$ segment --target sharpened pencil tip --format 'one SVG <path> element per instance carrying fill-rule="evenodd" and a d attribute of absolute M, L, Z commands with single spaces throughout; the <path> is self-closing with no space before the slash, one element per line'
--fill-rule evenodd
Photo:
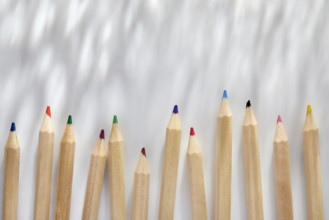
<path fill-rule="evenodd" d="M 16 127 L 14 122 L 12 122 L 10 130 L 12 132 L 16 131 Z"/>
<path fill-rule="evenodd" d="M 227 91 L 225 90 L 224 89 L 222 99 L 227 98 L 228 98 Z"/>
<path fill-rule="evenodd" d="M 47 106 L 46 113 L 49 117 L 51 117 L 51 113 L 50 106 Z"/>
<path fill-rule="evenodd" d="M 195 135 L 194 128 L 192 126 L 190 129 L 190 136 L 194 136 Z"/>
<path fill-rule="evenodd" d="M 312 113 L 312 110 L 311 105 L 308 105 L 307 108 L 307 114 L 305 115 L 308 115 Z"/>
<path fill-rule="evenodd" d="M 179 106 L 175 105 L 173 111 L 174 114 L 178 114 L 178 107 Z"/>
<path fill-rule="evenodd" d="M 141 152 L 146 158 L 146 152 L 144 146 L 141 150 Z"/>
<path fill-rule="evenodd" d="M 99 138 L 104 139 L 104 129 L 102 129 L 100 133 Z"/>
<path fill-rule="evenodd" d="M 114 114 L 113 120 L 113 124 L 117 124 L 118 122 L 117 116 L 115 115 Z"/>
<path fill-rule="evenodd" d="M 250 107 L 251 105 L 251 103 L 249 99 L 246 104 L 246 108 Z"/>
<path fill-rule="evenodd" d="M 277 123 L 282 122 L 281 116 L 279 115 L 278 114 Z"/>
<path fill-rule="evenodd" d="M 70 114 L 68 117 L 67 124 L 72 124 L 72 116 Z"/>

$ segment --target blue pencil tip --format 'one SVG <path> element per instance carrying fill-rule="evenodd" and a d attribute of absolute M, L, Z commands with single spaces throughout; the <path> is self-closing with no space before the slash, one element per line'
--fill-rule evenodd
<path fill-rule="evenodd" d="M 222 99 L 227 98 L 228 98 L 227 93 L 227 91 L 225 89 L 223 93 Z"/>
<path fill-rule="evenodd" d="M 179 106 L 175 105 L 173 111 L 174 114 L 178 114 L 178 107 Z"/>
<path fill-rule="evenodd" d="M 16 127 L 14 122 L 12 122 L 10 131 L 12 132 L 16 130 Z"/>

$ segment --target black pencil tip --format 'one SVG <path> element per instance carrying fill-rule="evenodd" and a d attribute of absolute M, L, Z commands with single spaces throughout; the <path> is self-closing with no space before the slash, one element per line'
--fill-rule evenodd
<path fill-rule="evenodd" d="M 251 105 L 251 103 L 249 99 L 246 104 L 246 108 L 250 107 Z"/>

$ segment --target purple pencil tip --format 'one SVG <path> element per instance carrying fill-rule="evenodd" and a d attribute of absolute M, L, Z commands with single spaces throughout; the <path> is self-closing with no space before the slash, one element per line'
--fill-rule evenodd
<path fill-rule="evenodd" d="M 174 114 L 178 114 L 178 107 L 179 106 L 175 105 L 173 111 Z"/>
<path fill-rule="evenodd" d="M 102 129 L 99 136 L 101 139 L 104 139 L 104 129 Z"/>

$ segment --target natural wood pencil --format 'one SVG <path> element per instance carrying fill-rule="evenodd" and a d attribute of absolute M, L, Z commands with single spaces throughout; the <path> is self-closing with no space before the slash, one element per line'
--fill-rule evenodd
<path fill-rule="evenodd" d="M 180 150 L 181 134 L 180 119 L 179 121 L 178 108 L 176 104 L 173 111 L 173 112 L 166 130 L 166 135 L 164 156 L 162 176 L 161 192 L 160 196 L 159 215 L 158 220 L 171 220 L 174 218 L 174 214 L 176 191 L 177 178 Z"/>
<path fill-rule="evenodd" d="M 278 116 L 276 129 L 275 136 L 273 144 L 274 152 L 274 161 L 275 177 L 276 193 L 277 215 L 278 220 L 293 220 L 293 210 L 292 195 L 291 184 L 290 163 L 289 148 L 288 139 L 280 116 Z"/>
<path fill-rule="evenodd" d="M 15 123 L 12 123 L 9 135 L 7 141 L 5 149 L 4 168 L 4 178 L 3 199 L 2 220 L 16 220 L 17 218 L 18 191 L 19 179 L 19 169 L 20 153 L 20 149 L 17 136 L 16 131 Z"/>
<path fill-rule="evenodd" d="M 303 131 L 304 153 L 305 166 L 306 182 L 307 200 L 308 212 L 308 220 L 324 220 L 323 206 L 322 189 L 321 170 L 320 157 L 319 140 L 318 133 L 318 128 L 314 120 L 312 110 L 310 105 L 308 105 L 306 118 Z"/>
<path fill-rule="evenodd" d="M 136 169 L 134 175 L 134 183 L 133 198 L 132 219 L 135 220 L 147 220 L 148 218 L 148 209 L 149 191 L 150 175 L 148 163 L 146 157 L 145 148 L 142 148 L 141 152 Z"/>
<path fill-rule="evenodd" d="M 82 220 L 97 220 L 102 188 L 106 163 L 106 151 L 104 137 L 104 130 L 101 130 L 99 138 L 93 151 L 91 156 L 90 165 L 86 190 Z"/>
<path fill-rule="evenodd" d="M 125 220 L 126 218 L 125 190 L 124 165 L 124 144 L 123 140 L 118 124 L 117 116 L 114 116 L 113 121 L 111 132 L 108 144 L 109 172 L 109 180 L 110 202 L 110 210 L 111 220 Z"/>
<path fill-rule="evenodd" d="M 249 100 L 246 106 L 246 110 L 243 125 L 243 145 L 244 155 L 245 177 L 246 186 L 248 209 L 248 219 L 253 220 L 257 220 L 264 219 L 263 210 L 262 188 L 261 181 L 260 155 L 259 150 L 257 121 L 256 120 Z"/>
<path fill-rule="evenodd" d="M 40 220 L 49 219 L 49 210 L 51 190 L 52 169 L 53 163 L 53 156 L 54 134 L 54 130 L 52 122 L 51 117 L 50 107 L 48 105 L 47 108 L 46 113 L 39 132 L 38 156 L 37 165 L 37 171 L 35 191 L 34 210 L 34 220 Z"/>
<path fill-rule="evenodd" d="M 231 218 L 231 193 L 232 153 L 232 115 L 228 100 L 227 93 L 225 89 L 217 118 L 217 126 L 216 149 L 216 183 L 215 206 L 215 220 L 225 220 Z"/>
<path fill-rule="evenodd" d="M 55 220 L 68 220 L 70 217 L 71 193 L 72 189 L 72 182 L 74 165 L 75 142 L 72 123 L 72 119 L 71 114 L 68 118 L 67 124 L 60 144 L 60 148 L 58 168 L 57 181 L 56 199 L 55 204 Z"/>
<path fill-rule="evenodd" d="M 189 183 L 191 203 L 192 217 L 193 220 L 207 220 L 206 198 L 205 195 L 204 177 L 203 164 L 202 155 L 200 147 L 195 135 L 193 127 L 191 127 L 188 147 L 187 154 L 188 174 L 189 178 Z"/>

